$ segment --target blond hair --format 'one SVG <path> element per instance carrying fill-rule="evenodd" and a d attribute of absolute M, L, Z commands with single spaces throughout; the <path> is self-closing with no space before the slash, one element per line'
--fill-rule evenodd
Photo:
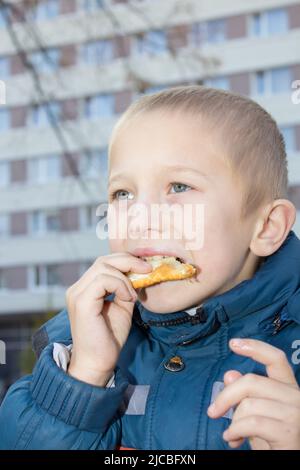
<path fill-rule="evenodd" d="M 243 96 L 230 92 L 195 85 L 174 87 L 149 95 L 143 96 L 131 104 L 114 127 L 109 146 L 109 153 L 119 130 L 137 116 L 144 113 L 158 110 L 173 111 L 181 111 L 202 119 L 209 125 L 212 130 L 220 136 L 225 154 L 232 170 L 243 186 L 242 203 L 242 216 L 252 213 L 264 202 L 287 197 L 288 180 L 286 151 L 283 137 L 275 121 L 268 112 L 255 102 Z"/>

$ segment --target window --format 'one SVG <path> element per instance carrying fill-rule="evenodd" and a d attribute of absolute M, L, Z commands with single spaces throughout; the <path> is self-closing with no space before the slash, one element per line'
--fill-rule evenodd
<path fill-rule="evenodd" d="M 167 85 L 154 85 L 140 90 L 138 91 L 136 90 L 133 95 L 132 97 L 132 101 L 134 101 L 138 100 L 141 96 L 155 93 L 163 90 L 167 88 Z"/>
<path fill-rule="evenodd" d="M 114 95 L 97 95 L 86 99 L 85 104 L 85 117 L 91 119 L 101 117 L 109 117 L 113 116 L 114 112 Z"/>
<path fill-rule="evenodd" d="M 48 113 L 50 113 L 54 120 L 59 120 L 59 115 L 60 109 L 59 104 L 55 102 L 51 102 L 51 103 L 39 105 L 32 107 L 29 113 L 29 124 L 33 127 L 44 127 L 50 124 Z"/>
<path fill-rule="evenodd" d="M 36 5 L 36 6 L 31 9 L 29 15 L 32 19 L 39 21 L 40 20 L 51 19 L 59 15 L 59 0 L 40 0 Z"/>
<path fill-rule="evenodd" d="M 285 9 L 275 9 L 268 12 L 267 13 L 267 22 L 268 30 L 269 34 L 276 34 L 280 33 L 285 32 L 288 30 L 288 17 L 287 10 Z"/>
<path fill-rule="evenodd" d="M 52 211 L 54 212 L 47 212 L 45 215 L 45 219 L 46 231 L 49 232 L 56 232 L 60 230 L 60 217 L 58 212 Z"/>
<path fill-rule="evenodd" d="M 205 42 L 205 28 L 204 23 L 194 23 L 193 25 L 192 23 L 191 36 L 190 41 L 192 45 L 196 46 L 201 44 Z"/>
<path fill-rule="evenodd" d="M 283 67 L 279 68 L 273 69 L 266 71 L 260 71 L 255 74 L 254 85 L 254 94 L 261 95 L 267 95 L 285 93 L 290 92 L 291 88 L 292 79 L 291 74 L 291 69 L 287 67 Z"/>
<path fill-rule="evenodd" d="M 0 162 L 0 188 L 8 186 L 10 182 L 10 166 L 9 162 L 5 161 Z"/>
<path fill-rule="evenodd" d="M 144 90 L 144 94 L 150 94 L 158 92 L 164 90 L 166 87 L 166 85 L 155 85 L 157 86 L 152 86 L 147 88 Z"/>
<path fill-rule="evenodd" d="M 7 214 L 0 214 L 0 238 L 4 238 L 8 236 L 9 234 L 9 215 Z"/>
<path fill-rule="evenodd" d="M 58 211 L 52 210 L 54 211 L 35 211 L 30 214 L 30 230 L 32 235 L 39 236 L 43 235 L 50 232 L 56 232 L 60 230 L 60 217 Z"/>
<path fill-rule="evenodd" d="M 46 269 L 46 280 L 47 286 L 61 286 L 62 284 L 61 276 L 60 275 L 59 270 L 59 266 L 55 265 L 51 265 L 53 266 L 47 266 Z"/>
<path fill-rule="evenodd" d="M 195 23 L 192 25 L 191 38 L 191 43 L 196 46 L 205 43 L 218 43 L 222 42 L 226 40 L 226 24 L 224 19 L 218 19 L 220 20 L 215 20 L 204 22 Z"/>
<path fill-rule="evenodd" d="M 44 179 L 50 182 L 59 180 L 61 176 L 61 161 L 60 156 L 56 155 L 52 155 L 54 156 L 49 156 L 45 158 L 42 160 L 44 173 Z"/>
<path fill-rule="evenodd" d="M 2 28 L 6 27 L 7 23 L 8 8 L 5 6 L 1 6 L 0 9 L 0 28 Z"/>
<path fill-rule="evenodd" d="M 36 70 L 41 73 L 46 73 L 53 72 L 58 69 L 60 57 L 60 50 L 55 48 L 56 49 L 48 49 L 44 51 L 38 51 L 30 54 L 28 58 L 31 63 Z"/>
<path fill-rule="evenodd" d="M 262 21 L 262 15 L 263 14 L 260 13 L 252 15 L 251 22 L 251 31 L 252 35 L 256 36 L 260 36 L 262 33 L 263 28 Z"/>
<path fill-rule="evenodd" d="M 286 9 L 276 9 L 254 14 L 251 18 L 250 27 L 250 31 L 253 36 L 266 36 L 283 33 L 288 30 L 288 15 Z"/>
<path fill-rule="evenodd" d="M 95 10 L 100 9 L 104 8 L 104 0 L 82 0 L 83 8 L 85 11 L 90 12 L 97 11 Z"/>
<path fill-rule="evenodd" d="M 96 227 L 98 220 L 96 213 L 97 209 L 97 206 L 85 206 L 80 208 L 80 228 L 83 230 L 96 230 Z"/>
<path fill-rule="evenodd" d="M 108 164 L 107 153 L 107 149 L 103 150 L 98 150 L 90 151 L 82 155 L 80 162 L 80 172 L 83 177 L 95 179 L 107 179 L 107 174 L 108 170 L 107 166 Z"/>
<path fill-rule="evenodd" d="M 219 89 L 228 90 L 230 89 L 230 83 L 228 77 L 221 76 L 219 77 L 215 77 L 204 81 L 204 85 L 210 87 Z"/>
<path fill-rule="evenodd" d="M 29 287 L 31 288 L 35 288 L 45 286 L 45 280 L 44 267 L 40 266 L 35 266 L 30 269 L 29 270 Z"/>
<path fill-rule="evenodd" d="M 10 70 L 9 61 L 8 57 L 0 57 L 0 80 L 1 80 L 9 76 L 10 74 Z"/>
<path fill-rule="evenodd" d="M 289 92 L 291 89 L 292 78 L 291 75 L 291 70 L 288 68 L 277 68 L 279 69 L 275 69 L 271 70 L 271 89 L 272 93 L 280 93 Z"/>
<path fill-rule="evenodd" d="M 286 150 L 287 153 L 295 152 L 296 150 L 296 143 L 295 128 L 293 127 L 281 127 L 280 130 L 283 136 L 285 142 Z"/>
<path fill-rule="evenodd" d="M 36 184 L 41 184 L 58 181 L 61 177 L 61 161 L 60 156 L 56 155 L 51 155 L 45 157 L 37 158 L 33 158 L 28 161 L 28 166 L 29 182 Z"/>
<path fill-rule="evenodd" d="M 0 269 L 0 290 L 3 290 L 7 288 L 7 282 L 4 270 L 2 269 Z"/>
<path fill-rule="evenodd" d="M 84 44 L 82 47 L 82 58 L 84 62 L 90 65 L 99 65 L 107 63 L 113 60 L 113 49 L 111 40 L 100 40 Z"/>
<path fill-rule="evenodd" d="M 224 41 L 226 37 L 225 30 L 225 21 L 222 19 L 218 20 L 215 20 L 206 22 L 206 41 L 212 43 L 217 43 L 222 42 Z"/>
<path fill-rule="evenodd" d="M 47 266 L 39 265 L 37 266 L 33 266 L 29 268 L 28 275 L 28 283 L 30 288 L 34 289 L 38 288 L 53 287 L 58 287 L 62 286 L 61 278 L 58 265 L 49 265 Z"/>
<path fill-rule="evenodd" d="M 44 233 L 44 222 L 43 215 L 41 211 L 36 211 L 31 214 L 30 215 L 30 229 L 31 233 L 35 235 L 39 235 Z"/>
<path fill-rule="evenodd" d="M 149 31 L 148 33 L 144 33 L 136 36 L 134 44 L 134 53 L 139 54 L 158 54 L 167 51 L 167 40 L 165 31 L 160 31 Z"/>
<path fill-rule="evenodd" d="M 8 130 L 10 127 L 10 117 L 9 110 L 7 109 L 0 109 L 0 132 L 3 131 Z"/>
<path fill-rule="evenodd" d="M 262 95 L 263 94 L 266 92 L 267 85 L 266 76 L 266 72 L 260 71 L 256 73 L 255 79 L 256 83 L 255 86 L 255 90 L 256 94 Z"/>

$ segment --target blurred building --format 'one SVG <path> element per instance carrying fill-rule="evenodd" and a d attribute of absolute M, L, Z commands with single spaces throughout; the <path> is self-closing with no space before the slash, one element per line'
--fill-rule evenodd
<path fill-rule="evenodd" d="M 277 120 L 285 137 L 289 158 L 290 196 L 300 211 L 300 105 L 292 102 L 292 82 L 300 78 L 300 2 L 288 0 L 147 0 L 124 1 L 102 0 L 11 1 L 8 7 L 1 7 L 0 24 L 0 79 L 6 83 L 6 105 L 0 105 L 0 335 L 7 345 L 7 365 L 0 365 L 0 380 L 9 382 L 16 379 L 20 373 L 19 353 L 27 345 L 33 323 L 40 312 L 55 312 L 63 307 L 65 288 L 74 282 L 94 259 L 108 250 L 107 243 L 98 240 L 95 234 L 95 207 L 106 198 L 107 142 L 115 120 L 137 96 L 177 84 L 202 84 L 230 90 L 250 96 L 264 106 Z M 295 230 L 300 235 L 300 223 L 296 222 Z"/>

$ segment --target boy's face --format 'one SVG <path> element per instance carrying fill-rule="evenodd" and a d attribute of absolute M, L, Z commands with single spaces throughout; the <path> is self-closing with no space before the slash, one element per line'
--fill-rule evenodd
<path fill-rule="evenodd" d="M 198 304 L 215 295 L 224 292 L 243 280 L 251 277 L 256 269 L 257 259 L 249 248 L 252 235 L 254 218 L 241 220 L 241 190 L 233 177 L 222 151 L 222 147 L 216 138 L 217 133 L 209 131 L 207 126 L 187 114 L 155 111 L 135 118 L 126 127 L 121 128 L 113 144 L 110 157 L 109 200 L 117 216 L 126 216 L 130 224 L 125 236 L 116 236 L 115 229 L 125 223 L 109 217 L 110 248 L 112 252 L 129 252 L 133 254 L 140 254 L 144 248 L 156 249 L 167 254 L 174 253 L 197 268 L 197 275 L 191 279 L 166 282 L 139 290 L 139 299 L 146 308 L 155 312 L 166 313 L 185 309 Z M 157 207 L 176 208 L 177 217 L 162 219 L 151 217 L 151 209 L 155 212 Z M 128 216 L 134 205 L 139 205 L 135 216 Z M 111 198 L 111 193 L 115 193 L 115 199 Z"/>

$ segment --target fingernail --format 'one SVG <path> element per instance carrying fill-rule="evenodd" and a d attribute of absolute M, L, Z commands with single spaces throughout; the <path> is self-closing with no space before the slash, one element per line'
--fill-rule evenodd
<path fill-rule="evenodd" d="M 215 415 L 216 413 L 216 407 L 215 403 L 212 403 L 208 408 L 207 412 L 211 415 Z"/>
<path fill-rule="evenodd" d="M 246 340 L 238 338 L 237 338 L 230 340 L 230 343 L 232 347 L 241 349 L 246 350 L 250 350 L 252 349 L 250 345 L 248 344 Z"/>

